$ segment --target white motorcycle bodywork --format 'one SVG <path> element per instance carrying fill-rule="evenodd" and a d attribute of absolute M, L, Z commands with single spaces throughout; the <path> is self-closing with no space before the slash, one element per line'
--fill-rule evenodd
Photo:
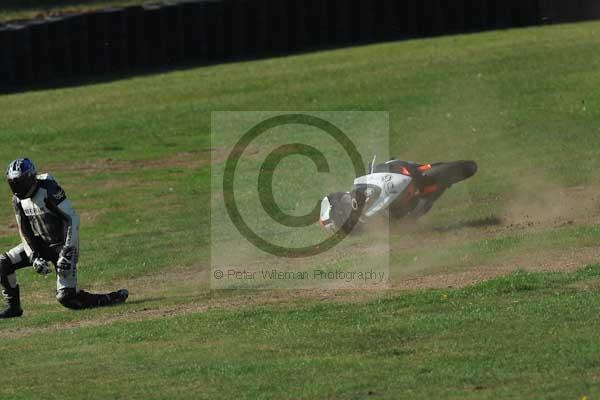
<path fill-rule="evenodd" d="M 363 215 L 368 218 L 385 209 L 393 203 L 397 198 L 401 196 L 412 181 L 411 177 L 396 173 L 372 173 L 355 179 L 354 183 L 354 187 L 366 187 L 363 191 L 367 199 L 367 208 L 363 211 Z M 379 196 L 376 198 L 371 198 L 374 196 Z"/>

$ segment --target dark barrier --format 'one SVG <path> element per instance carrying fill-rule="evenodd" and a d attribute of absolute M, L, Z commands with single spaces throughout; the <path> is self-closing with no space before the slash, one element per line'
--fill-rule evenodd
<path fill-rule="evenodd" d="M 179 3 L 170 3 L 164 6 L 164 13 L 166 33 L 166 55 L 169 63 L 172 64 L 180 62 L 185 59 L 185 40 L 186 40 L 183 21 L 183 6 Z"/>
<path fill-rule="evenodd" d="M 72 66 L 72 71 L 74 75 L 84 75 L 90 73 L 90 67 L 88 50 L 89 46 L 88 39 L 88 14 L 76 14 L 64 17 L 67 28 L 67 34 L 70 39 L 70 50 Z"/>
<path fill-rule="evenodd" d="M 540 17 L 542 23 L 550 23 L 556 19 L 556 17 L 553 2 L 555 0 L 538 0 L 538 5 Z"/>
<path fill-rule="evenodd" d="M 420 21 L 419 28 L 419 36 L 432 36 L 444 33 L 444 17 L 441 0 L 421 0 L 418 4 L 418 20 Z"/>
<path fill-rule="evenodd" d="M 224 41 L 224 51 L 226 57 L 234 57 L 243 56 L 246 50 L 244 44 L 244 26 L 245 22 L 244 17 L 244 4 L 247 0 L 223 0 L 222 4 Z"/>
<path fill-rule="evenodd" d="M 359 14 L 360 21 L 357 27 L 359 32 L 359 41 L 373 41 L 375 38 L 375 2 L 370 0 L 359 0 L 358 3 L 357 10 Z"/>
<path fill-rule="evenodd" d="M 31 45 L 30 36 L 30 31 L 28 27 L 23 25 L 10 25 L 9 30 L 13 41 L 14 61 L 13 65 L 14 69 L 14 83 L 21 85 L 31 84 L 33 80 Z"/>
<path fill-rule="evenodd" d="M 279 53 L 288 51 L 289 47 L 288 35 L 288 31 L 286 26 L 286 22 L 288 18 L 287 2 L 279 0 L 266 0 L 267 18 L 267 28 L 268 48 L 270 52 Z"/>
<path fill-rule="evenodd" d="M 465 0 L 464 6 L 465 14 L 465 31 L 477 31 L 482 30 L 487 27 L 487 0 Z"/>
<path fill-rule="evenodd" d="M 206 38 L 206 59 L 210 61 L 215 61 L 223 58 L 226 54 L 224 46 L 225 42 L 224 37 L 225 36 L 224 32 L 225 28 L 223 22 L 223 5 L 221 1 L 217 0 L 205 0 L 200 2 L 201 10 L 201 26 L 203 27 Z"/>
<path fill-rule="evenodd" d="M 107 72 L 110 70 L 110 63 L 108 43 L 108 25 L 106 13 L 100 11 L 91 13 L 88 16 L 88 52 L 91 72 L 99 74 Z"/>
<path fill-rule="evenodd" d="M 67 24 L 64 18 L 53 18 L 48 21 L 48 32 L 50 44 L 50 58 L 52 61 L 52 71 L 55 77 L 65 78 L 73 75 L 72 67 L 72 63 L 70 51 L 70 42 L 67 30 Z"/>
<path fill-rule="evenodd" d="M 50 52 L 50 38 L 49 34 L 48 23 L 44 21 L 32 21 L 27 23 L 30 31 L 31 50 L 32 58 L 32 77 L 35 82 L 44 82 L 52 78 L 52 65 L 49 58 Z"/>
<path fill-rule="evenodd" d="M 164 9 L 158 5 L 144 5 L 143 8 L 145 39 L 148 45 L 148 61 L 149 65 L 154 66 L 164 65 L 167 64 L 166 45 L 166 36 L 164 16 Z"/>
<path fill-rule="evenodd" d="M 244 44 L 246 54 L 253 55 L 262 54 L 266 52 L 268 43 L 267 38 L 267 17 L 268 19 L 266 0 L 254 0 L 252 1 L 244 1 L 243 4 L 245 20 L 243 27 L 243 35 L 245 39 Z"/>
<path fill-rule="evenodd" d="M 112 71 L 126 70 L 129 66 L 128 30 L 127 15 L 123 9 L 106 9 L 104 12 L 107 24 L 106 46 L 108 49 L 109 69 Z"/>
<path fill-rule="evenodd" d="M 330 0 L 332 1 L 323 2 L 323 15 L 321 19 L 321 35 L 326 43 L 334 45 L 337 44 L 345 44 L 350 42 L 350 26 L 349 22 L 350 18 L 350 10 L 349 10 L 351 3 L 346 0 Z"/>
<path fill-rule="evenodd" d="M 0 27 L 0 85 L 23 85 L 33 82 L 45 82 L 57 77 L 124 71 L 151 66 L 164 66 L 187 61 L 212 62 L 247 56 L 255 57 L 343 45 L 493 29 L 600 18 L 600 1 L 596 0 L 169 0 L 163 2 L 73 15 Z"/>
<path fill-rule="evenodd" d="M 202 9 L 200 3 L 193 1 L 190 1 L 182 3 L 181 7 L 183 31 L 185 32 L 184 51 L 184 58 L 187 60 L 195 61 L 206 57 L 206 48 L 207 48 L 205 28 L 202 18 Z"/>
<path fill-rule="evenodd" d="M 452 1 L 442 1 L 441 4 L 442 13 L 444 18 L 444 33 L 459 33 L 465 31 L 465 0 L 454 0 Z"/>
<path fill-rule="evenodd" d="M 555 18 L 554 22 L 571 22 L 580 20 L 584 19 L 584 15 L 582 6 L 582 2 L 579 0 L 571 0 L 567 1 L 559 0 L 554 0 L 552 6 L 554 10 L 555 14 Z"/>
<path fill-rule="evenodd" d="M 323 9 L 323 3 L 319 0 L 306 0 L 302 2 L 303 13 L 305 17 L 303 23 L 306 34 L 306 43 L 308 48 L 323 46 L 326 44 L 326 38 L 322 36 L 322 19 L 324 18 Z"/>
<path fill-rule="evenodd" d="M 596 19 L 600 18 L 600 2 L 597 1 L 599 0 L 584 0 L 582 5 L 583 7 L 583 13 L 585 18 L 588 19 Z"/>
<path fill-rule="evenodd" d="M 508 27 L 511 25 L 511 4 L 515 2 L 519 2 L 521 0 L 488 0 L 486 9 L 485 24 L 488 28 L 493 29 L 500 29 Z"/>
<path fill-rule="evenodd" d="M 525 26 L 537 24 L 541 19 L 539 16 L 539 8 L 537 0 L 508 0 L 506 6 L 509 11 L 509 20 L 513 26 Z"/>
<path fill-rule="evenodd" d="M 597 0 L 582 0 L 581 8 L 582 7 L 583 18 L 588 19 L 596 19 L 600 18 L 600 2 Z"/>
<path fill-rule="evenodd" d="M 7 86 L 15 84 L 15 72 L 14 45 L 13 30 L 7 27 L 0 27 L 0 86 L 5 85 Z"/>
<path fill-rule="evenodd" d="M 146 39 L 145 30 L 144 9 L 140 6 L 126 7 L 124 11 L 128 22 L 128 28 L 127 45 L 129 52 L 129 63 L 130 67 L 135 68 L 144 67 L 149 65 L 148 47 L 148 43 Z"/>
<path fill-rule="evenodd" d="M 286 6 L 286 14 L 287 18 L 286 35 L 288 42 L 288 49 L 291 51 L 296 51 L 306 49 L 309 44 L 307 20 L 308 17 L 307 12 L 307 8 L 303 0 L 288 0 Z"/>
<path fill-rule="evenodd" d="M 400 24 L 398 11 L 399 7 L 399 2 L 395 0 L 381 0 L 374 3 L 375 38 L 378 40 L 388 40 L 396 38 L 400 35 Z"/>
<path fill-rule="evenodd" d="M 70 48 L 70 37 L 68 33 L 66 18 L 58 17 L 60 18 L 53 18 L 48 25 L 48 30 L 50 41 L 50 57 L 52 61 L 52 68 L 54 76 L 64 78 L 72 76 L 73 74 L 72 62 Z"/>
<path fill-rule="evenodd" d="M 418 22 L 417 2 L 409 1 L 404 1 L 399 3 L 398 11 L 399 31 L 399 37 L 404 38 L 412 37 L 416 37 L 419 31 Z"/>

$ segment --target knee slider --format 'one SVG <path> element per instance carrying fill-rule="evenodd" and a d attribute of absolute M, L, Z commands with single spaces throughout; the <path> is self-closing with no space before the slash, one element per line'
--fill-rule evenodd
<path fill-rule="evenodd" d="M 15 272 L 15 270 L 14 266 L 12 262 L 6 253 L 2 254 L 0 254 L 0 275 L 3 276 L 7 276 Z"/>
<path fill-rule="evenodd" d="M 78 299 L 77 292 L 75 288 L 64 288 L 57 291 L 56 298 L 58 302 L 62 305 L 67 308 L 74 309 L 81 309 L 82 307 Z"/>

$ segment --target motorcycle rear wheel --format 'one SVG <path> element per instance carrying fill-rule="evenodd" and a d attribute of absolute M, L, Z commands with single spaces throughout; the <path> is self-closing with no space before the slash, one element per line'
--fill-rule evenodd
<path fill-rule="evenodd" d="M 423 175 L 433 180 L 435 184 L 442 186 L 440 187 L 448 188 L 453 185 L 470 178 L 477 173 L 477 164 L 473 161 L 457 161 L 455 162 L 447 162 L 432 164 L 432 168 L 424 172 Z"/>

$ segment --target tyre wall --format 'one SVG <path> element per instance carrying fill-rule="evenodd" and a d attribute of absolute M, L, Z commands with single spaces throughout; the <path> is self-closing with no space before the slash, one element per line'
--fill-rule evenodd
<path fill-rule="evenodd" d="M 184 62 L 195 63 L 213 63 L 233 59 L 263 57 L 322 48 L 346 46 L 353 44 L 535 25 L 546 23 L 560 23 L 600 18 L 600 3 L 596 0 L 184 0 L 120 8 L 114 8 L 38 21 L 20 21 L 0 26 L 0 87 L 16 88 L 80 76 L 94 76 L 111 73 L 134 73 L 148 67 L 164 67 Z"/>

